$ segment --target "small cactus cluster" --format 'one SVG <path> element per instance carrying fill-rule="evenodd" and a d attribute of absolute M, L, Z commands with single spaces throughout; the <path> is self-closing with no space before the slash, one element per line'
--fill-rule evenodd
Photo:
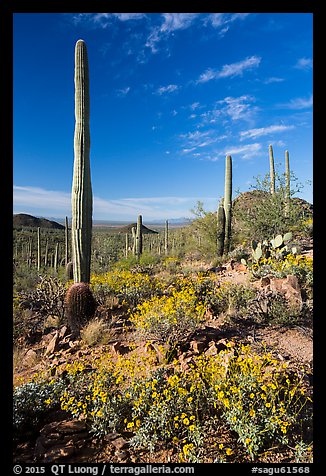
<path fill-rule="evenodd" d="M 260 259 L 274 258 L 282 260 L 286 255 L 290 253 L 294 254 L 298 253 L 296 247 L 289 248 L 287 243 L 292 239 L 292 233 L 288 232 L 283 235 L 278 235 L 274 238 L 270 240 L 264 240 L 260 242 L 253 240 L 251 244 L 252 246 L 251 260 L 258 263 Z M 247 264 L 246 260 L 242 259 L 241 262 L 246 265 Z"/>

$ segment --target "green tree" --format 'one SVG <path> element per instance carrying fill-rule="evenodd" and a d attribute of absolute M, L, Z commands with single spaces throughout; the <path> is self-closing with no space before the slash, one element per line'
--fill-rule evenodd
<path fill-rule="evenodd" d="M 290 199 L 287 206 L 287 197 L 286 178 L 284 174 L 275 173 L 275 189 L 274 193 L 270 193 L 270 177 L 268 173 L 262 178 L 259 176 L 255 178 L 256 183 L 251 187 L 252 191 L 246 194 L 241 194 L 235 199 L 233 207 L 233 227 L 234 231 L 233 242 L 233 246 L 241 241 L 260 240 L 271 238 L 274 236 L 298 229 L 298 225 L 307 217 L 299 200 L 293 196 L 301 191 L 302 187 L 295 176 L 291 173 L 291 184 Z"/>

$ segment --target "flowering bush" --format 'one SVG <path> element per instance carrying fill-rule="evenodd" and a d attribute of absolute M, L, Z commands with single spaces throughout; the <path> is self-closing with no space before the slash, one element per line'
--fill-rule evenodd
<path fill-rule="evenodd" d="M 182 291 L 173 290 L 170 296 L 153 297 L 139 305 L 136 310 L 131 316 L 131 321 L 142 336 L 147 337 L 155 338 L 173 345 L 178 342 L 196 329 L 203 320 L 206 308 L 204 304 L 198 300 L 194 290 L 185 287 Z"/>
<path fill-rule="evenodd" d="M 161 292 L 160 282 L 155 278 L 142 273 L 132 273 L 131 271 L 123 270 L 114 270 L 114 271 L 99 275 L 92 275 L 90 283 L 96 298 L 97 295 L 114 295 L 120 299 L 121 303 L 132 308 L 136 307 L 141 302 L 146 299 Z"/>
<path fill-rule="evenodd" d="M 77 418 L 83 416 L 94 434 L 101 436 L 114 431 L 131 435 L 130 444 L 136 448 L 154 451 L 163 446 L 173 448 L 178 452 L 179 461 L 198 462 L 206 459 L 206 434 L 210 434 L 211 442 L 210 457 L 217 461 L 228 461 L 233 455 L 237 439 L 237 453 L 247 453 L 252 460 L 259 461 L 259 454 L 272 446 L 288 444 L 294 446 L 308 444 L 303 439 L 303 427 L 311 418 L 311 400 L 300 377 L 265 351 L 260 356 L 249 347 L 228 342 L 225 350 L 214 356 L 201 355 L 195 358 L 186 372 L 176 360 L 173 367 L 164 365 L 154 369 L 155 353 L 149 352 L 141 356 L 135 352 L 128 356 L 105 354 L 91 364 L 81 361 L 63 366 L 66 375 L 48 383 L 43 381 L 29 384 L 18 388 L 15 393 L 16 417 L 20 429 L 25 421 L 31 421 L 60 401 L 61 408 Z M 236 437 L 227 444 L 219 430 L 223 427 Z"/>

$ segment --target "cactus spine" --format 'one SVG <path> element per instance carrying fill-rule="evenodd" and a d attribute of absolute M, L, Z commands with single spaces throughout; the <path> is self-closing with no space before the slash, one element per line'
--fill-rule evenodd
<path fill-rule="evenodd" d="M 286 149 L 285 154 L 285 216 L 288 216 L 289 212 L 290 202 L 290 172 L 289 157 L 289 153 Z"/>
<path fill-rule="evenodd" d="M 269 145 L 269 153 L 270 171 L 270 190 L 271 194 L 275 194 L 275 172 L 274 161 L 273 150 L 272 145 Z"/>
<path fill-rule="evenodd" d="M 224 253 L 227 254 L 230 250 L 231 228 L 231 223 L 232 201 L 232 159 L 230 155 L 226 156 L 225 177 L 224 205 L 225 219 L 225 228 L 224 249 Z"/>
<path fill-rule="evenodd" d="M 88 61 L 86 45 L 83 40 L 78 40 L 75 47 L 75 123 L 74 146 L 74 165 L 72 191 L 72 221 L 71 225 L 72 243 L 72 255 L 74 278 L 74 283 L 83 282 L 89 283 L 90 279 L 91 246 L 92 226 L 92 193 L 90 169 L 90 160 L 89 156 L 90 148 L 89 115 L 89 84 Z"/>
<path fill-rule="evenodd" d="M 135 250 L 137 258 L 139 259 L 142 253 L 143 244 L 142 241 L 142 217 L 143 216 L 139 215 L 137 220 L 136 237 L 136 248 Z"/>
<path fill-rule="evenodd" d="M 219 205 L 217 215 L 217 256 L 220 256 L 219 257 L 223 255 L 224 248 L 225 232 L 225 213 L 223 203 L 223 199 L 222 199 Z"/>

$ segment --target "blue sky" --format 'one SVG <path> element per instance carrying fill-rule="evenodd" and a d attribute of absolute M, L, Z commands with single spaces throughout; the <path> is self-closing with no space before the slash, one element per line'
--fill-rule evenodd
<path fill-rule="evenodd" d="M 14 18 L 14 213 L 28 213 L 39 216 L 58 217 L 71 216 L 70 194 L 72 181 L 74 118 L 74 50 L 76 41 L 81 38 L 86 42 L 89 56 L 90 90 L 91 173 L 94 200 L 93 219 L 133 221 L 141 213 L 144 221 L 192 216 L 190 211 L 200 199 L 206 210 L 215 210 L 224 192 L 225 155 L 230 154 L 233 160 L 233 195 L 249 190 L 258 175 L 264 176 L 269 170 L 268 145 L 273 144 L 277 172 L 284 173 L 284 150 L 289 150 L 291 168 L 304 188 L 298 196 L 312 202 L 312 83 L 313 70 L 312 13 L 41 13 L 15 13 Z"/>

